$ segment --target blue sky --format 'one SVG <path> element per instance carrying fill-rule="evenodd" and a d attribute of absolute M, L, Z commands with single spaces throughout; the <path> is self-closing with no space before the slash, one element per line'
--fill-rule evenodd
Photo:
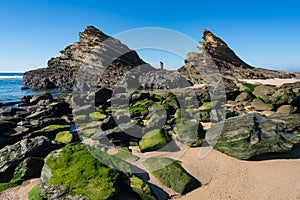
<path fill-rule="evenodd" d="M 46 66 L 48 59 L 59 55 L 59 51 L 66 46 L 78 41 L 78 32 L 83 31 L 87 25 L 93 25 L 109 35 L 115 35 L 123 31 L 135 28 L 148 27 L 161 27 L 178 31 L 192 38 L 196 41 L 201 41 L 202 32 L 205 27 L 222 38 L 240 57 L 253 66 L 291 71 L 300 71 L 300 2 L 287 0 L 283 1 L 259 1 L 255 0 L 249 1 L 220 1 L 216 0 L 212 1 L 188 1 L 173 1 L 153 0 L 145 2 L 141 1 L 114 1 L 78 0 L 29 0 L 25 1 L 7 0 L 0 3 L 0 71 L 23 71 L 39 67 Z M 169 65 L 175 68 L 180 66 L 183 58 L 176 58 L 166 53 L 159 54 L 164 57 Z M 155 53 L 146 50 L 140 53 L 142 58 L 151 63 L 156 63 Z"/>

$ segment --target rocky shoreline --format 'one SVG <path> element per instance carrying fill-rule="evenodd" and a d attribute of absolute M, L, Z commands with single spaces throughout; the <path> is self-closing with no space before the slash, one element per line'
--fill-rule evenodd
<path fill-rule="evenodd" d="M 224 93 L 217 91 L 218 85 L 208 85 L 196 70 L 206 70 L 197 68 L 194 57 L 202 53 L 190 53 L 186 61 L 186 65 L 178 70 L 182 76 L 176 76 L 179 72 L 166 72 L 165 82 L 159 82 L 151 77 L 158 77 L 159 72 L 141 60 L 136 53 L 116 40 L 116 44 L 128 49 L 128 54 L 119 58 L 109 66 L 110 72 L 98 82 L 95 91 L 81 90 L 85 86 L 73 82 L 86 52 L 91 52 L 92 48 L 109 37 L 93 27 L 89 27 L 80 34 L 80 41 L 66 48 L 60 57 L 51 59 L 47 68 L 28 72 L 24 76 L 24 83 L 35 89 L 60 89 L 69 90 L 74 86 L 80 89 L 70 94 L 64 94 L 55 98 L 49 93 L 32 96 L 24 96 L 20 98 L 19 106 L 0 108 L 0 192 L 34 178 L 41 178 L 41 183 L 28 193 L 30 199 L 170 199 L 169 195 L 162 187 L 149 183 L 149 174 L 155 178 L 160 184 L 179 195 L 183 195 L 201 187 L 202 183 L 190 174 L 177 159 L 168 158 L 168 155 L 179 151 L 175 141 L 191 148 L 196 148 L 209 143 L 217 150 L 232 157 L 243 160 L 251 160 L 267 154 L 287 153 L 300 143 L 300 82 L 284 84 L 278 87 L 270 85 L 252 84 L 239 81 L 240 78 L 256 79 L 279 78 L 299 78 L 298 73 L 288 73 L 254 68 L 241 61 L 225 43 L 208 31 L 204 31 L 204 41 L 199 48 L 206 48 L 213 59 L 219 59 L 216 63 L 224 83 Z M 137 65 L 145 66 L 148 79 L 139 79 L 141 87 L 132 92 L 126 83 L 132 83 L 131 78 L 145 69 Z M 131 73 L 123 81 L 121 86 L 116 88 L 112 87 L 129 69 Z M 166 156 L 147 156 L 153 153 L 162 153 Z M 140 152 L 140 157 L 132 153 L 132 148 Z M 211 123 L 210 128 L 204 128 L 204 123 Z M 202 84 L 202 87 L 190 87 L 197 84 Z M 181 87 L 171 90 L 183 82 Z M 113 145 L 115 152 L 110 152 Z M 215 91 L 214 99 L 211 91 Z"/>

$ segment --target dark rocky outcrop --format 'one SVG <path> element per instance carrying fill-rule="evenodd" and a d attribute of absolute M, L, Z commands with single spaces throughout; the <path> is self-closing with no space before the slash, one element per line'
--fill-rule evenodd
<path fill-rule="evenodd" d="M 11 182 L 22 182 L 22 181 L 40 177 L 42 168 L 44 164 L 44 159 L 41 157 L 29 157 L 27 158 L 19 164 L 15 170 L 13 180 L 12 178 Z"/>
<path fill-rule="evenodd" d="M 230 48 L 223 40 L 216 36 L 208 30 L 204 30 L 202 38 L 203 37 L 204 41 L 200 43 L 199 50 L 200 48 L 200 53 L 192 52 L 189 53 L 185 61 L 185 65 L 178 69 L 180 73 L 194 84 L 206 83 L 211 84 L 214 82 L 205 81 L 204 78 L 207 79 L 206 75 L 210 73 L 219 73 L 223 79 L 224 84 L 227 94 L 229 90 L 234 90 L 239 79 L 258 79 L 281 78 L 300 78 L 300 73 L 292 73 L 273 70 L 269 70 L 260 68 L 256 68 L 246 63 L 239 58 Z M 205 64 L 199 64 L 194 61 L 198 59 L 206 60 Z M 208 70 L 214 68 L 215 65 L 216 70 Z"/>
<path fill-rule="evenodd" d="M 55 58 L 51 58 L 48 62 L 48 67 L 35 70 L 29 71 L 24 74 L 23 80 L 24 84 L 31 86 L 34 90 L 47 89 L 73 90 L 73 85 L 80 67 L 85 64 L 91 64 L 86 62 L 87 56 L 96 48 L 102 48 L 101 45 L 105 40 L 109 39 L 114 41 L 118 45 L 120 49 L 125 48 L 127 53 L 118 58 L 107 66 L 102 66 L 108 69 L 103 74 L 102 81 L 104 84 L 109 85 L 116 82 L 125 72 L 134 67 L 140 65 L 145 64 L 139 57 L 135 51 L 131 51 L 123 44 L 117 40 L 110 37 L 105 34 L 92 26 L 88 26 L 83 32 L 79 33 L 80 41 L 73 44 L 60 51 L 61 56 Z"/>
<path fill-rule="evenodd" d="M 0 150 L 0 156 L 1 160 L 0 167 L 0 182 L 6 182 L 10 181 L 13 177 L 14 171 L 17 166 L 26 158 L 31 157 L 42 157 L 47 155 L 52 149 L 51 147 L 52 145 L 50 140 L 43 136 L 40 137 L 32 138 L 22 140 L 13 145 L 10 145 L 6 146 Z"/>

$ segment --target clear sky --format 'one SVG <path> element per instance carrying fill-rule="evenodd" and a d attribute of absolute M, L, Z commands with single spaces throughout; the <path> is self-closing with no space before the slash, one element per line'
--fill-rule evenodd
<path fill-rule="evenodd" d="M 109 35 L 114 35 L 133 28 L 150 27 L 161 27 L 175 30 L 187 35 L 197 41 L 201 41 L 202 32 L 204 28 L 208 29 L 225 40 L 230 47 L 243 59 L 253 66 L 291 71 L 300 71 L 300 2 L 287 0 L 283 1 L 270 0 L 234 1 L 227 0 L 221 1 L 216 0 L 212 1 L 192 0 L 171 1 L 157 0 L 146 1 L 136 0 L 132 1 L 71 0 L 1 0 L 0 5 L 0 71 L 23 71 L 39 67 L 46 66 L 48 59 L 59 55 L 59 51 L 78 40 L 78 32 L 83 31 L 87 25 L 93 25 Z M 141 53 L 142 58 L 150 63 L 155 62 L 151 53 L 146 51 Z"/>

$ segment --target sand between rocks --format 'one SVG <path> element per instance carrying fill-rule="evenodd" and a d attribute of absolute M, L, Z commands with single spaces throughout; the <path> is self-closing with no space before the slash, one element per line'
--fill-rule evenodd
<path fill-rule="evenodd" d="M 39 178 L 37 179 L 33 179 L 23 182 L 22 185 L 18 186 L 14 188 L 9 189 L 1 193 L 0 194 L 0 199 L 3 200 L 27 200 L 28 198 L 28 192 L 35 186 L 39 184 L 40 180 Z"/>
<path fill-rule="evenodd" d="M 184 200 L 219 199 L 232 199 L 241 200 L 256 199 L 261 200 L 270 199 L 274 200 L 285 199 L 300 199 L 300 159 L 285 159 L 277 160 L 255 161 L 243 161 L 232 158 L 215 150 L 212 150 L 209 155 L 201 159 L 198 157 L 200 148 L 194 148 L 188 150 L 180 159 L 182 162 L 184 168 L 195 177 L 200 180 L 203 186 L 183 196 L 175 198 L 176 199 Z"/>

